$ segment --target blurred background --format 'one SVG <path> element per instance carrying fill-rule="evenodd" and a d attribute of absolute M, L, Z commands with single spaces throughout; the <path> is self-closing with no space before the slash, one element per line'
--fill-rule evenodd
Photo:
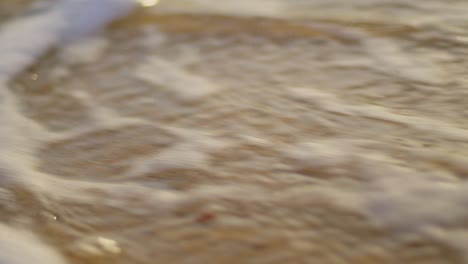
<path fill-rule="evenodd" d="M 0 5 L 0 73 L 9 81 L 1 86 L 0 145 L 0 264 L 32 263 L 174 263 L 201 264 L 258 263 L 362 264 L 467 263 L 467 218 L 468 131 L 466 99 L 468 92 L 468 2 L 459 0 L 159 0 L 1 0 Z M 91 25 L 113 19 L 110 24 L 98 30 Z M 15 66 L 20 74 L 5 77 Z M 91 33 L 75 38 L 76 32 Z"/>

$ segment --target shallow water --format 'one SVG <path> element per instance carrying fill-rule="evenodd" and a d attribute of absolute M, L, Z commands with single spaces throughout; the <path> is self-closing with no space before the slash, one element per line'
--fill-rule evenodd
<path fill-rule="evenodd" d="M 39 16 L 46 22 L 19 28 L 22 24 L 2 23 L 12 31 L 0 31 L 0 52 L 6 59 L 0 65 L 0 80 L 7 82 L 2 91 L 0 173 L 0 263 L 70 263 L 462 263 L 466 263 L 468 184 L 464 181 L 468 171 L 466 105 L 466 30 L 468 5 L 462 1 L 405 1 L 363 0 L 359 1 L 277 0 L 233 1 L 183 0 L 161 1 L 156 7 L 133 9 L 127 0 L 106 0 L 99 3 L 86 0 L 73 0 L 93 7 L 59 3 L 43 5 L 5 1 L 0 4 L 0 22 Z M 93 32 L 93 25 L 111 20 L 116 13 L 124 15 L 104 31 Z M 42 37 L 26 37 L 25 31 L 40 32 Z M 19 36 L 20 43 L 7 36 Z"/>

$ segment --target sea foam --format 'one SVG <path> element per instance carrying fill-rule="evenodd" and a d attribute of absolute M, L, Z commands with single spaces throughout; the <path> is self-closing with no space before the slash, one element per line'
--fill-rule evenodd
<path fill-rule="evenodd" d="M 111 21 L 127 14 L 136 6 L 136 2 L 132 0 L 64 0 L 52 5 L 42 12 L 17 19 L 5 24 L 0 29 L 0 80 L 0 119 L 2 123 L 0 130 L 1 139 L 0 144 L 0 168 L 2 172 L 0 176 L 0 186 L 19 179 L 26 179 L 24 167 L 28 166 L 34 159 L 30 153 L 35 144 L 29 136 L 40 132 L 39 127 L 19 114 L 15 100 L 7 88 L 8 82 L 35 62 L 39 57 L 58 44 L 74 40 L 85 35 L 95 32 Z M 0 263 L 4 264 L 43 263 L 59 264 L 65 262 L 61 256 L 28 231 L 20 231 L 8 226 L 0 225 Z"/>
<path fill-rule="evenodd" d="M 55 45 L 63 41 L 70 41 L 96 31 L 104 25 L 117 18 L 127 14 L 136 6 L 136 2 L 132 0 L 102 0 L 98 1 L 88 0 L 69 0 L 67 1 L 61 1 L 47 10 L 38 14 L 12 21 L 3 26 L 0 30 L 0 57 L 2 57 L 0 64 L 0 80 L 8 80 L 29 66 L 41 55 Z"/>

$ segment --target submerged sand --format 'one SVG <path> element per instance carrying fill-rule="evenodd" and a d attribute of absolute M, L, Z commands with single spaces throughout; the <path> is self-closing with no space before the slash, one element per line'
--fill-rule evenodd
<path fill-rule="evenodd" d="M 468 171 L 466 105 L 466 50 L 462 24 L 455 15 L 468 7 L 456 1 L 450 6 L 439 1 L 430 1 L 426 8 L 443 11 L 429 15 L 408 2 L 400 21 L 390 21 L 383 14 L 398 11 L 398 4 L 384 1 L 363 1 L 353 7 L 337 1 L 322 5 L 315 1 L 297 1 L 299 6 L 272 5 L 247 17 L 245 9 L 224 5 L 207 7 L 206 1 L 199 0 L 189 7 L 180 1 L 164 2 L 156 10 L 138 10 L 113 24 L 106 32 L 58 46 L 8 83 L 8 94 L 15 113 L 1 116 L 11 129 L 1 130 L 8 152 L 0 152 L 0 219 L 0 243 L 42 245 L 25 250 L 24 258 L 13 259 L 22 253 L 13 247 L 0 247 L 0 263 L 26 263 L 35 256 L 46 256 L 48 263 L 406 263 L 465 263 L 468 185 L 463 181 Z M 452 11 L 453 22 L 444 17 Z"/>

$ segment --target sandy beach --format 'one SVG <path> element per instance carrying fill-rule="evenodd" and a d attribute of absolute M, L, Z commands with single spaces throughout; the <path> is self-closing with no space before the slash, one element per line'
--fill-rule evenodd
<path fill-rule="evenodd" d="M 468 173 L 467 40 L 468 5 L 462 1 L 319 0 L 225 1 L 192 0 L 154 1 L 149 8 L 132 0 L 79 0 L 23 1 L 3 0 L 0 4 L 0 218 L 0 264 L 127 263 L 203 264 L 258 263 L 363 264 L 468 263 L 467 232 Z"/>

